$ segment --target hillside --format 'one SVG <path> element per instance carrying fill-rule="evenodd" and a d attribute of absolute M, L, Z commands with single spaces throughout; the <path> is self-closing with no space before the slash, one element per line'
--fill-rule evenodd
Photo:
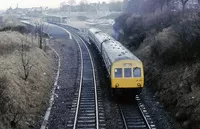
<path fill-rule="evenodd" d="M 200 40 L 200 17 L 199 13 L 187 13 L 183 15 L 178 12 L 163 12 L 165 11 L 159 13 L 140 16 L 130 15 L 123 15 L 118 18 L 118 24 L 123 29 L 124 35 L 120 34 L 118 41 L 119 40 L 143 61 L 145 69 L 145 86 L 153 90 L 157 98 L 162 102 L 165 107 L 167 111 L 171 112 L 171 116 L 177 121 L 177 128 L 184 129 L 195 129 L 200 128 L 200 85 L 199 79 L 200 71 L 200 52 L 199 54 L 200 46 L 199 42 Z"/>
<path fill-rule="evenodd" d="M 33 37 L 29 35 L 23 35 L 17 32 L 8 31 L 2 32 L 0 32 L 0 106 L 0 129 L 10 129 L 14 128 L 17 129 L 21 129 L 36 128 L 37 122 L 43 117 L 43 112 L 46 108 L 49 99 L 51 88 L 53 81 L 52 72 L 53 74 L 52 61 L 50 56 L 42 50 L 38 48 L 38 46 Z"/>

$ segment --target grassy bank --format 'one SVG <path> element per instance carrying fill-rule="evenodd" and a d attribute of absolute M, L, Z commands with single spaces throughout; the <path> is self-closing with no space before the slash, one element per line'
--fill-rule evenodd
<path fill-rule="evenodd" d="M 0 128 L 5 129 L 11 129 L 13 128 L 18 129 L 22 129 L 35 128 L 39 119 L 43 118 L 43 112 L 46 108 L 49 99 L 51 88 L 53 81 L 52 72 L 53 74 L 52 65 L 52 61 L 50 56 L 42 50 L 38 48 L 38 44 L 32 36 L 27 35 L 23 35 L 17 32 L 6 31 L 4 32 L 0 32 L 0 106 Z"/>

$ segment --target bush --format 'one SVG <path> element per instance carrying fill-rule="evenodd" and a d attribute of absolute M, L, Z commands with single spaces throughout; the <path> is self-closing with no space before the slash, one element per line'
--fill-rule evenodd
<path fill-rule="evenodd" d="M 124 27 L 124 32 L 126 36 L 128 36 L 141 33 L 142 32 L 144 32 L 144 25 L 142 17 L 137 17 L 134 15 L 131 16 L 127 19 L 125 23 L 126 25 Z"/>
<path fill-rule="evenodd" d="M 144 17 L 144 26 L 146 30 L 147 31 L 153 29 L 155 29 L 157 33 L 158 32 L 162 31 L 165 28 L 167 28 L 176 23 L 180 20 L 180 16 L 179 13 L 174 13 L 167 11 L 163 12 L 157 14 L 153 14 L 151 15 L 149 14 L 148 16 Z"/>
<path fill-rule="evenodd" d="M 170 36 L 169 38 L 169 34 L 166 35 L 168 35 L 166 39 L 164 41 L 156 40 L 156 43 L 152 45 L 151 50 L 152 53 L 151 54 L 152 58 L 156 60 L 160 60 L 163 64 L 169 65 L 173 65 L 177 63 L 193 63 L 198 61 L 199 60 L 200 60 L 200 35 L 200 22 L 199 18 L 193 19 L 187 19 L 185 18 L 177 24 L 173 26 L 173 32 L 174 30 L 173 36 Z M 176 41 L 172 42 L 174 43 L 169 43 L 169 42 L 173 37 Z M 159 37 L 159 36 L 160 35 L 156 36 Z"/>
<path fill-rule="evenodd" d="M 139 33 L 141 34 L 137 34 L 133 36 L 132 37 L 130 44 L 127 46 L 131 47 L 129 48 L 134 47 L 135 50 L 139 48 L 140 45 L 146 37 L 146 34 L 144 33 Z"/>
<path fill-rule="evenodd" d="M 114 28 L 119 29 L 119 30 L 124 28 L 126 24 L 125 25 L 126 21 L 130 15 L 130 14 L 125 13 L 125 14 L 120 15 L 119 17 L 115 18 L 115 21 Z"/>
<path fill-rule="evenodd" d="M 2 29 L 0 31 L 15 31 L 23 34 L 28 33 L 28 31 L 26 27 L 24 26 L 17 26 L 13 27 L 10 26 L 6 27 L 5 27 Z"/>
<path fill-rule="evenodd" d="M 122 39 L 126 39 L 129 40 L 125 42 L 129 42 L 128 47 L 130 47 L 130 48 L 134 47 L 135 50 L 139 48 L 140 45 L 145 39 L 149 35 L 151 36 L 159 32 L 162 32 L 164 28 L 167 28 L 174 24 L 176 24 L 179 20 L 180 18 L 179 13 L 173 13 L 169 11 L 165 11 L 157 14 L 150 14 L 146 16 L 140 16 L 124 14 L 117 18 L 116 21 L 117 22 L 116 25 L 123 29 L 124 35 L 125 38 Z"/>
<path fill-rule="evenodd" d="M 146 37 L 146 34 L 144 29 L 144 25 L 142 17 L 138 17 L 134 15 L 133 15 L 128 18 L 127 19 L 123 28 L 124 33 L 124 37 L 127 37 L 124 39 L 128 39 L 129 40 L 128 43 L 129 41 L 128 47 L 132 48 L 133 46 L 135 50 L 136 49 L 137 49 Z"/>
<path fill-rule="evenodd" d="M 160 59 L 161 59 L 163 64 L 168 65 L 174 65 L 179 62 L 180 64 L 181 58 L 179 45 L 175 44 L 172 45 L 172 46 L 168 48 L 162 53 L 161 52 Z"/>
<path fill-rule="evenodd" d="M 180 57 L 182 61 L 188 62 L 192 62 L 196 61 L 200 59 L 200 40 L 200 18 L 198 17 L 199 18 L 187 19 L 186 19 L 180 22 L 178 25 L 174 26 L 174 29 L 177 34 L 176 37 L 178 41 L 179 45 L 180 53 Z"/>
<path fill-rule="evenodd" d="M 200 76 L 200 67 L 199 67 L 196 73 L 195 81 L 199 84 L 198 85 L 200 84 L 200 78 L 199 80 Z"/>
<path fill-rule="evenodd" d="M 8 97 L 5 97 L 5 93 L 6 95 L 5 90 L 8 85 L 8 81 L 6 77 L 4 76 L 5 77 L 0 77 L 0 99 L 1 97 L 0 102 L 1 107 L 0 110 L 1 108 L 0 113 L 1 115 L 6 112 L 7 108 L 6 106 L 5 108 L 6 103 L 8 103 Z"/>

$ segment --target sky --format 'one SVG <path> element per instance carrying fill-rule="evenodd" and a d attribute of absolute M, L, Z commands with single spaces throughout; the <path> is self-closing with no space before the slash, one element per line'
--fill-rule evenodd
<path fill-rule="evenodd" d="M 5 10 L 9 8 L 9 7 L 16 8 L 16 7 L 18 3 L 18 7 L 21 8 L 25 8 L 36 7 L 45 6 L 45 7 L 47 6 L 51 8 L 54 8 L 59 7 L 59 6 L 61 2 L 65 2 L 66 1 L 67 3 L 67 0 L 1 0 L 0 9 L 1 10 Z M 86 0 L 92 3 L 95 2 L 100 2 L 98 1 L 102 2 L 105 1 L 105 2 L 109 0 Z M 81 0 L 76 0 L 76 3 L 79 3 L 80 1 Z"/>

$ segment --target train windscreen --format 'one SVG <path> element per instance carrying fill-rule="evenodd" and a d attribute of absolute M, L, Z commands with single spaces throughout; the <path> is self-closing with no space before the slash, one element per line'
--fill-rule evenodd
<path fill-rule="evenodd" d="M 118 78 L 122 78 L 122 68 L 116 68 L 115 71 L 115 77 Z"/>

